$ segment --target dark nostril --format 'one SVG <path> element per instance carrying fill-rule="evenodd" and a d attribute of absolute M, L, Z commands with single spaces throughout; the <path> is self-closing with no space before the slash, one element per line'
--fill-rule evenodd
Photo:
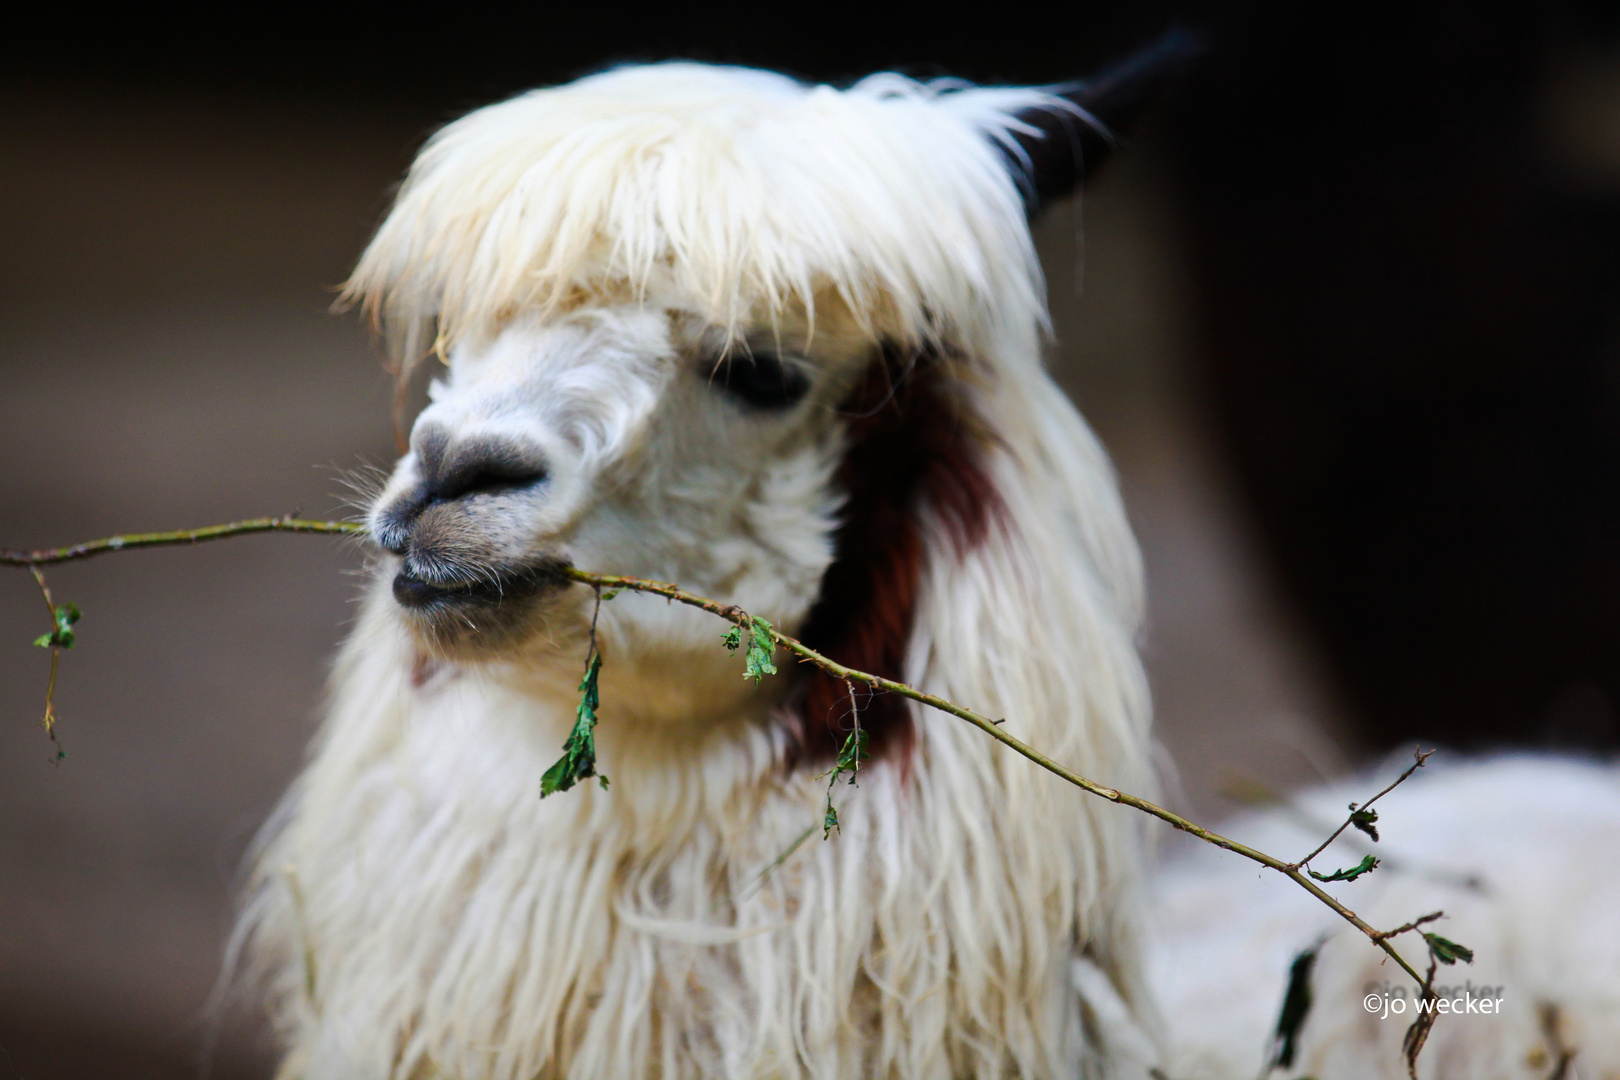
<path fill-rule="evenodd" d="M 548 476 L 546 470 L 528 466 L 495 462 L 476 464 L 453 471 L 436 478 L 427 485 L 427 495 L 431 502 L 443 502 L 478 494 L 501 494 L 520 490 L 542 483 Z"/>
<path fill-rule="evenodd" d="M 522 491 L 543 484 L 550 476 L 538 449 L 511 441 L 483 438 L 464 442 L 447 450 L 441 444 L 444 440 L 434 428 L 418 452 L 418 482 L 374 515 L 373 536 L 380 547 L 396 555 L 404 555 L 409 550 L 418 519 L 429 507 L 478 495 L 497 495 Z"/>
<path fill-rule="evenodd" d="M 534 486 L 544 481 L 548 474 L 539 448 L 509 439 L 486 436 L 466 439 L 448 448 L 440 455 L 422 457 L 422 476 L 428 500 L 436 502 L 452 500 L 478 494 L 501 494 Z"/>

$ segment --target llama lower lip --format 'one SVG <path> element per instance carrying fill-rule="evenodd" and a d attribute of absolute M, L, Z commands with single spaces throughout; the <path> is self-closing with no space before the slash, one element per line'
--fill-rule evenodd
<path fill-rule="evenodd" d="M 470 584 L 448 586 L 429 582 L 402 571 L 393 578 L 392 591 L 397 602 L 408 608 L 424 607 L 436 601 L 469 595 L 474 587 Z"/>
<path fill-rule="evenodd" d="M 498 605 L 505 601 L 526 597 L 537 591 L 554 576 L 541 569 L 523 568 L 507 570 L 494 570 L 477 580 L 456 582 L 432 582 L 402 570 L 393 578 L 392 589 L 395 600 L 406 609 L 420 610 L 447 605 Z"/>

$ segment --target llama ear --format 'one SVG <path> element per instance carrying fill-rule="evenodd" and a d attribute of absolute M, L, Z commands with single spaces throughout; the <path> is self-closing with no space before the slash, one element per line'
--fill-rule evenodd
<path fill-rule="evenodd" d="M 1011 165 L 1024 190 L 1026 205 L 1032 216 L 1046 203 L 1063 198 L 1091 176 L 1120 140 L 1120 134 L 1145 110 L 1168 91 L 1208 49 L 1204 36 L 1175 28 L 1149 46 L 1087 80 L 1048 88 L 1069 106 L 1030 107 L 1015 113 L 1018 123 L 1008 131 L 1013 143 L 1007 147 Z"/>

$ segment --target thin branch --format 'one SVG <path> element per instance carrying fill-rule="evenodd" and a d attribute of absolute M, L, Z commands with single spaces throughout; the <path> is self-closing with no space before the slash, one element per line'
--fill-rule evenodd
<path fill-rule="evenodd" d="M 1421 993 L 1416 1005 L 1416 1017 L 1403 1036 L 1403 1051 L 1406 1061 L 1410 1080 L 1417 1080 L 1416 1062 L 1438 1016 L 1435 1006 L 1437 998 L 1433 985 L 1437 970 L 1437 957 L 1431 947 L 1427 972 L 1420 982 Z"/>
<path fill-rule="evenodd" d="M 600 586 L 594 588 L 594 601 L 593 614 L 589 630 L 588 645 L 585 667 L 588 674 L 593 657 L 598 653 L 597 636 L 597 630 L 603 597 Z"/>
<path fill-rule="evenodd" d="M 49 674 L 42 725 L 56 750 L 52 763 L 58 763 L 65 758 L 65 751 L 56 732 L 56 715 L 54 709 L 54 693 L 57 682 L 60 661 L 61 647 L 57 642 L 58 621 L 56 604 L 44 575 L 37 565 L 29 564 L 28 569 L 38 586 L 47 609 L 51 633 L 49 637 L 51 654 Z"/>
<path fill-rule="evenodd" d="M 1290 865 L 1296 869 L 1309 863 L 1326 848 L 1355 821 L 1356 815 L 1364 813 L 1375 802 L 1405 781 L 1434 754 L 1434 749 L 1426 752 L 1417 748 L 1414 752 L 1415 762 L 1410 766 L 1388 786 L 1358 807 L 1352 804 L 1350 816 L 1320 845 L 1307 856 Z"/>
<path fill-rule="evenodd" d="M 1048 771 L 1091 794 L 1139 810 L 1199 839 L 1280 873 L 1320 901 L 1379 947 L 1423 988 L 1428 983 L 1382 934 L 1300 872 L 1301 863 L 1288 863 L 1202 827 L 1147 800 L 1088 779 L 1004 731 L 997 722 L 947 700 L 902 683 L 842 665 L 772 627 L 768 631 L 778 646 L 848 684 L 860 683 L 901 696 L 963 720 Z M 364 532 L 362 525 L 345 522 L 307 520 L 289 516 L 253 519 L 191 530 L 122 535 L 61 548 L 32 550 L 0 550 L 0 565 L 27 566 L 37 574 L 37 567 L 131 548 L 181 545 L 259 532 L 354 534 Z M 711 613 L 749 632 L 761 624 L 742 609 L 690 593 L 672 584 L 627 576 L 590 573 L 562 564 L 551 569 L 560 577 L 600 589 L 626 589 L 658 596 Z M 1367 805 L 1403 782 L 1428 756 L 1421 753 L 1418 761 Z"/>
<path fill-rule="evenodd" d="M 860 720 L 859 703 L 853 682 L 846 679 L 845 684 L 850 699 L 853 730 L 859 746 L 860 740 Z M 862 754 L 856 753 L 854 761 L 854 772 L 857 778 Z"/>
<path fill-rule="evenodd" d="M 40 567 L 88 558 L 105 553 L 147 547 L 185 545 L 259 532 L 293 532 L 351 534 L 363 532 L 363 526 L 355 523 L 299 519 L 296 515 L 258 518 L 195 529 L 120 535 L 59 548 L 27 550 L 0 549 L 0 566 L 26 567 L 36 581 L 47 607 L 52 633 L 47 640 L 52 655 L 42 725 L 55 747 L 54 761 L 59 762 L 66 756 L 56 729 L 54 699 L 61 659 L 64 617 L 70 625 L 78 612 L 69 605 L 63 605 L 73 614 L 61 616 Z"/>
<path fill-rule="evenodd" d="M 185 545 L 253 533 L 270 532 L 356 534 L 364 532 L 364 527 L 358 523 L 300 519 L 291 515 L 244 520 L 196 529 L 121 535 L 59 548 L 28 550 L 0 549 L 0 565 L 35 567 L 83 559 L 110 552 L 147 547 Z"/>
<path fill-rule="evenodd" d="M 763 887 L 769 875 L 781 867 L 813 834 L 819 823 L 813 822 L 801 833 L 763 869 L 756 875 L 745 889 L 729 899 L 733 903 L 742 903 L 751 898 Z M 717 910 L 725 903 L 726 899 L 716 900 L 712 910 Z"/>
<path fill-rule="evenodd" d="M 1444 916 L 1444 911 L 1435 911 L 1389 931 L 1379 931 L 1376 936 L 1380 940 L 1396 936 L 1400 934 L 1414 930 L 1425 924 L 1438 920 Z"/>
<path fill-rule="evenodd" d="M 56 606 L 51 592 L 43 572 L 39 570 L 37 565 L 29 565 L 29 569 L 40 590 L 47 609 L 48 617 L 52 621 L 53 629 L 56 616 Z"/>
<path fill-rule="evenodd" d="M 1313 833 L 1328 832 L 1334 826 L 1325 822 L 1291 796 L 1271 789 L 1251 776 L 1234 773 L 1234 777 L 1243 785 L 1242 791 L 1230 784 L 1223 785 L 1222 792 L 1232 799 L 1256 806 L 1275 804 L 1278 810 L 1289 815 L 1302 830 Z M 1379 867 L 1387 871 L 1412 874 L 1449 887 L 1479 893 L 1485 886 L 1484 880 L 1475 874 L 1453 873 L 1416 864 L 1386 852 L 1379 859 Z M 1350 835 L 1345 840 L 1361 845 L 1361 855 L 1373 852 L 1372 840 Z"/>
<path fill-rule="evenodd" d="M 1109 801 L 1133 807 L 1217 847 L 1239 855 L 1282 874 L 1300 886 L 1365 935 L 1422 987 L 1424 979 L 1375 929 L 1300 872 L 1299 864 L 1290 864 L 1200 826 L 1149 801 L 1087 779 L 1001 729 L 996 722 L 935 695 L 924 693 L 906 684 L 846 667 L 789 636 L 772 629 L 777 645 L 835 677 L 895 693 L 968 722 L 1036 764 L 1088 792 Z M 743 609 L 698 596 L 669 583 L 616 575 L 593 574 L 566 566 L 557 568 L 558 575 L 586 585 L 644 592 L 707 611 L 747 629 L 751 619 Z"/>

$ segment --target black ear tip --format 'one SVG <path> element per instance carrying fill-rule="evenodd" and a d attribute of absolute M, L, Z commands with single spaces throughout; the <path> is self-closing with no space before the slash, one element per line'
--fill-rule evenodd
<path fill-rule="evenodd" d="M 1026 159 L 1013 163 L 1026 189 L 1026 199 L 1032 214 L 1044 203 L 1064 197 L 1095 172 L 1130 124 L 1181 80 L 1211 48 L 1210 36 L 1200 30 L 1177 26 L 1167 31 L 1157 41 L 1083 81 L 1052 88 L 1074 108 L 1029 109 L 1019 114 L 1017 119 L 1033 131 L 1016 131 L 1012 135 Z"/>

